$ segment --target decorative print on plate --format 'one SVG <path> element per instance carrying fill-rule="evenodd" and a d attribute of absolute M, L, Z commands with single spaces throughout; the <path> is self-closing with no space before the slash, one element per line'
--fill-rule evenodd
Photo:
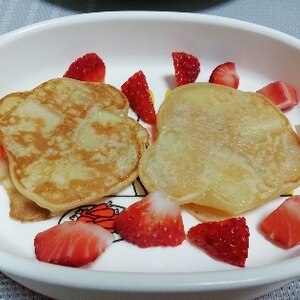
<path fill-rule="evenodd" d="M 58 224 L 62 223 L 65 221 L 80 221 L 95 224 L 101 226 L 112 233 L 114 233 L 114 221 L 117 216 L 122 210 L 126 208 L 128 201 L 124 201 L 124 198 L 128 198 L 129 201 L 133 199 L 134 202 L 138 199 L 147 195 L 147 191 L 146 190 L 138 178 L 128 187 L 128 188 L 115 195 L 111 195 L 105 198 L 105 201 L 95 204 L 80 206 L 67 212 L 59 219 Z M 116 239 L 116 241 L 120 239 Z"/>

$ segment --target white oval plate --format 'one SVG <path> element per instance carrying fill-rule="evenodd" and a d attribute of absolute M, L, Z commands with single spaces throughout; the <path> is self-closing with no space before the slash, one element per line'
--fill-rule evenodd
<path fill-rule="evenodd" d="M 107 73 L 106 82 L 119 87 L 131 75 L 141 68 L 145 73 L 150 87 L 154 94 L 156 107 L 160 105 L 166 91 L 174 87 L 174 80 L 171 51 L 185 51 L 199 57 L 201 61 L 201 72 L 197 81 L 207 81 L 210 73 L 215 66 L 226 61 L 235 61 L 240 77 L 240 90 L 255 91 L 271 81 L 284 80 L 296 86 L 300 96 L 299 77 L 300 41 L 287 35 L 259 26 L 231 19 L 197 14 L 158 12 L 109 12 L 73 16 L 41 23 L 4 35 L 0 37 L 0 57 L 1 75 L 0 97 L 11 92 L 29 89 L 51 78 L 62 76 L 71 62 L 76 58 L 90 51 L 98 53 L 107 64 Z M 24 224 L 9 219 L 8 212 L 9 206 L 7 196 L 2 188 L 0 197 L 1 201 L 0 222 L 0 269 L 7 275 L 26 286 L 43 294 L 57 298 L 86 299 L 104 297 L 108 299 L 117 299 L 142 293 L 144 298 L 174 293 L 173 299 L 187 296 L 206 299 L 222 295 L 222 299 L 252 298 L 265 293 L 300 275 L 300 247 L 289 250 L 280 249 L 264 239 L 256 228 L 263 217 L 282 202 L 284 198 L 278 199 L 245 215 L 250 229 L 250 249 L 246 267 L 242 269 L 214 260 L 185 241 L 181 246 L 174 248 L 165 248 L 141 249 L 122 241 L 114 244 L 91 266 L 79 269 L 64 267 L 39 262 L 34 258 L 33 243 L 34 236 L 40 231 L 58 223 L 59 217 L 43 222 Z M 133 188 L 130 187 L 121 193 L 130 197 L 112 197 L 113 204 L 125 206 L 137 200 Z M 293 124 L 299 123 L 299 108 L 296 107 L 287 114 Z M 184 218 L 186 229 L 198 221 L 184 213 Z"/>

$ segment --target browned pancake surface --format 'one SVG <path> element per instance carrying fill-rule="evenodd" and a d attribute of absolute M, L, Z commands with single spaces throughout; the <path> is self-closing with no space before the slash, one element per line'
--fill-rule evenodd
<path fill-rule="evenodd" d="M 148 140 L 147 131 L 135 121 L 127 116 L 128 108 L 128 102 L 125 96 L 118 90 L 110 85 L 82 82 L 65 78 L 58 78 L 47 81 L 30 92 L 12 94 L 3 98 L 0 107 L 0 136 L 8 157 L 10 174 L 13 183 L 17 190 L 25 197 L 56 214 L 71 208 L 96 201 L 107 195 L 117 192 L 126 186 L 136 178 L 138 162 Z"/>

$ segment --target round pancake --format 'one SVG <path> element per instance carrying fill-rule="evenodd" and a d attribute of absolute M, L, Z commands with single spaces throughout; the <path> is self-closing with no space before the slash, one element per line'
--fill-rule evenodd
<path fill-rule="evenodd" d="M 218 85 L 206 83 L 197 83 L 187 85 L 174 89 L 165 100 L 158 112 L 157 123 L 159 133 L 157 141 L 147 149 L 140 160 L 139 169 L 139 177 L 149 191 L 164 190 L 181 204 L 191 203 L 198 205 L 197 212 L 199 216 L 200 206 L 205 207 L 205 216 L 208 212 L 207 208 L 218 211 L 218 214 L 235 215 L 254 208 L 276 198 L 288 190 L 300 186 L 300 147 L 299 138 L 282 112 L 265 97 L 257 93 L 244 92 Z"/>
<path fill-rule="evenodd" d="M 137 169 L 139 160 L 144 149 L 148 142 L 148 133 L 139 123 L 127 116 L 129 104 L 127 99 L 118 89 L 106 84 L 82 82 L 66 78 L 58 78 L 47 81 L 30 92 L 16 93 L 4 97 L 0 105 L 0 138 L 8 157 L 10 176 L 15 187 L 20 193 L 40 206 L 50 210 L 54 215 L 75 207 L 97 201 L 106 196 L 119 191 L 132 182 L 137 176 Z"/>

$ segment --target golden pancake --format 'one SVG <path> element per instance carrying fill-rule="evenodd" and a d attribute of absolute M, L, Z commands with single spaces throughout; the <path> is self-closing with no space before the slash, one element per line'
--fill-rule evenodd
<path fill-rule="evenodd" d="M 164 190 L 177 200 L 179 204 L 194 204 L 187 206 L 188 210 L 194 210 L 196 215 L 201 219 L 201 207 L 203 207 L 203 217 L 207 219 L 220 218 L 239 214 L 259 206 L 300 185 L 300 144 L 299 139 L 284 114 L 265 97 L 257 93 L 244 92 L 218 85 L 206 83 L 196 83 L 187 85 L 174 89 L 162 104 L 158 112 L 157 124 L 159 133 L 157 141 L 147 149 L 140 160 L 139 169 L 139 176 L 148 191 Z"/>
<path fill-rule="evenodd" d="M 40 221 L 48 219 L 52 216 L 50 211 L 39 206 L 31 200 L 26 198 L 21 194 L 17 191 L 11 180 L 9 173 L 8 166 L 7 157 L 3 157 L 0 161 L 0 180 L 4 187 L 6 192 L 9 199 L 10 205 L 9 216 L 14 219 L 23 222 Z"/>
<path fill-rule="evenodd" d="M 65 78 L 57 78 L 46 82 L 29 92 L 17 93 L 10 94 L 3 98 L 0 104 L 0 139 L 7 155 L 11 180 L 18 192 L 38 205 L 51 211 L 52 215 L 56 215 L 71 208 L 97 201 L 106 196 L 119 191 L 132 182 L 137 176 L 137 168 L 139 160 L 148 142 L 148 133 L 139 123 L 127 116 L 129 104 L 127 99 L 118 89 L 106 84 L 82 82 Z"/>
<path fill-rule="evenodd" d="M 48 210 L 37 205 L 36 203 L 25 197 L 17 191 L 11 180 L 10 176 L 4 178 L 2 182 L 4 186 L 10 200 L 10 209 L 9 216 L 13 219 L 23 222 L 29 222 L 46 220 L 51 217 L 51 212 Z"/>
<path fill-rule="evenodd" d="M 189 204 L 185 204 L 181 205 L 182 208 L 187 211 L 197 219 L 207 222 L 219 220 L 224 220 L 232 217 L 232 214 L 228 213 L 223 210 L 215 209 L 217 208 L 209 207 L 192 203 L 187 203 Z"/>

